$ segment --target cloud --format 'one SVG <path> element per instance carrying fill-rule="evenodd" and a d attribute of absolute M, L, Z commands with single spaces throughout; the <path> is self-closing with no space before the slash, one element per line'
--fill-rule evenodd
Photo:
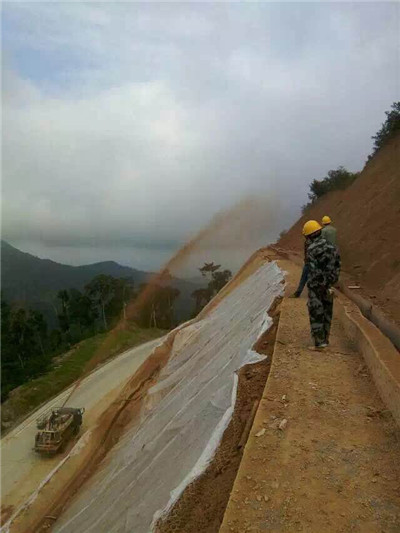
<path fill-rule="evenodd" d="M 280 5 L 276 4 L 185 4 L 9 3 L 3 8 L 3 48 L 7 59 L 3 72 L 3 238 L 49 255 L 57 252 L 57 259 L 76 263 L 87 258 L 105 258 L 127 258 L 129 248 L 143 253 L 141 268 L 154 268 L 221 209 L 225 209 L 247 194 L 262 194 L 279 207 L 263 229 L 266 243 L 294 220 L 306 198 L 308 183 L 340 165 L 359 171 L 371 149 L 371 139 L 399 91 L 398 49 L 399 5 L 393 4 Z"/>

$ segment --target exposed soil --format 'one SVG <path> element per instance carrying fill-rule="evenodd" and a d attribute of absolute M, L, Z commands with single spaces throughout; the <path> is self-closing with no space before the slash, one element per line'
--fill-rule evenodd
<path fill-rule="evenodd" d="M 2 526 L 11 516 L 14 510 L 14 505 L 3 505 L 1 506 L 0 517 L 0 525 Z"/>
<path fill-rule="evenodd" d="M 169 334 L 168 338 L 146 361 L 127 384 L 118 397 L 101 416 L 98 424 L 84 449 L 76 456 L 70 458 L 67 466 L 56 474 L 49 484 L 42 489 L 31 508 L 13 522 L 13 533 L 26 533 L 48 531 L 75 495 L 94 473 L 109 451 L 117 442 L 126 429 L 137 421 L 141 407 L 149 389 L 157 380 L 160 370 L 164 367 L 168 360 L 172 344 L 177 331 L 175 330 Z M 256 270 L 265 260 L 264 256 L 255 253 L 254 261 L 248 261 L 233 280 L 225 287 L 217 297 L 218 302 Z M 195 320 L 199 320 L 209 312 L 216 304 L 212 302 L 199 315 Z"/>
<path fill-rule="evenodd" d="M 330 347 L 323 352 L 310 351 L 307 347 L 310 343 L 306 298 L 283 300 L 275 351 L 269 378 L 250 435 L 221 528 L 221 533 L 269 532 L 280 533 L 292 533 L 299 531 L 310 533 L 398 533 L 400 529 L 400 433 L 390 413 L 382 402 L 362 358 L 345 332 L 339 320 L 334 318 Z"/>
<path fill-rule="evenodd" d="M 157 533 L 183 532 L 188 533 L 218 533 L 243 453 L 243 448 L 238 445 L 246 441 L 251 425 L 248 424 L 249 418 L 255 414 L 253 407 L 261 398 L 270 369 L 279 315 L 279 306 L 275 305 L 275 310 L 271 310 L 269 314 L 274 317 L 274 325 L 256 342 L 255 349 L 258 353 L 268 355 L 267 359 L 259 363 L 243 367 L 238 374 L 239 378 L 237 396 L 234 413 L 231 421 L 225 432 L 212 462 L 203 474 L 185 489 L 182 495 L 170 512 L 166 519 L 159 522 L 156 528 Z"/>
<path fill-rule="evenodd" d="M 321 220 L 322 216 L 329 215 L 338 231 L 338 241 L 343 263 L 343 268 L 355 283 L 361 285 L 361 291 L 363 295 L 370 298 L 393 320 L 400 324 L 400 240 L 398 234 L 400 226 L 400 134 L 381 150 L 367 164 L 355 182 L 346 190 L 333 192 L 324 196 L 310 208 L 279 241 L 278 245 L 284 249 L 302 252 L 303 248 L 302 226 L 307 219 Z"/>
<path fill-rule="evenodd" d="M 400 434 L 390 414 L 381 401 L 360 355 L 347 337 L 338 320 L 334 320 L 331 348 L 320 354 L 306 349 L 310 342 L 307 310 L 303 299 L 284 300 L 279 310 L 275 309 L 275 323 L 281 310 L 278 333 L 275 326 L 262 337 L 254 349 L 271 356 L 267 361 L 244 367 L 239 373 L 239 385 L 234 414 L 212 462 L 202 476 L 188 486 L 167 517 L 157 525 L 157 533 L 263 532 L 290 533 L 301 531 L 309 533 L 348 533 L 398 533 L 400 529 Z M 148 389 L 156 380 L 160 370 L 169 358 L 169 346 L 164 344 L 143 366 L 130 382 L 117 404 L 112 405 L 105 413 L 97 435 L 91 439 L 91 449 L 86 451 L 87 462 L 67 484 L 64 493 L 51 501 L 41 494 L 43 501 L 37 516 L 57 517 L 97 467 L 128 426 L 133 424 Z M 279 264 L 287 273 L 287 294 L 291 293 L 300 273 L 300 268 L 283 259 Z M 238 275 L 238 283 L 253 271 L 256 263 L 274 255 L 274 251 L 261 250 L 257 253 Z M 54 518 L 46 518 L 26 527 L 12 530 L 26 533 L 48 531 L 54 523 Z M 249 418 L 254 411 L 254 404 L 261 398 L 259 408 L 244 452 L 238 445 L 246 441 Z M 285 418 L 288 425 L 281 430 L 277 426 Z M 232 291 L 231 283 L 223 293 Z M 271 362 L 276 335 L 274 358 Z"/>

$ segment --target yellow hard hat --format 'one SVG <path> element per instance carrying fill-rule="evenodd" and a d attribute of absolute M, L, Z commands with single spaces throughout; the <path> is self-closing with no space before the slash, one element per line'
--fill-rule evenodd
<path fill-rule="evenodd" d="M 327 225 L 331 223 L 332 222 L 330 217 L 325 215 L 322 219 L 322 223 L 323 225 Z"/>
<path fill-rule="evenodd" d="M 322 229 L 322 227 L 317 221 L 313 220 L 309 220 L 304 224 L 302 232 L 304 236 L 308 236 Z"/>

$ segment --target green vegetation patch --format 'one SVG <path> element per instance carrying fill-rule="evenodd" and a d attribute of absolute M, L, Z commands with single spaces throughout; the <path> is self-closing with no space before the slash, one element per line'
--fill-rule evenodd
<path fill-rule="evenodd" d="M 308 208 L 326 194 L 336 190 L 343 190 L 350 186 L 357 178 L 360 173 L 358 172 L 355 173 L 347 171 L 342 165 L 338 169 L 328 171 L 327 176 L 319 180 L 315 178 L 310 184 L 310 193 L 308 194 L 309 202 L 302 206 L 302 213 L 305 214 Z M 386 119 L 381 128 L 372 138 L 374 142 L 373 150 L 372 154 L 368 156 L 368 161 L 391 139 L 400 132 L 400 102 L 394 102 L 391 107 L 391 110 L 386 112 Z"/>
<path fill-rule="evenodd" d="M 46 401 L 56 396 L 78 379 L 84 374 L 85 368 L 96 354 L 108 334 L 102 333 L 82 341 L 65 354 L 54 359 L 51 369 L 45 374 L 22 385 L 10 393 L 8 400 L 2 406 L 2 422 L 3 428 L 32 411 Z M 159 337 L 165 334 L 164 330 L 154 328 L 144 329 L 132 324 L 128 329 L 113 332 L 111 343 L 106 355 L 100 362 L 103 362 L 124 351 Z"/>

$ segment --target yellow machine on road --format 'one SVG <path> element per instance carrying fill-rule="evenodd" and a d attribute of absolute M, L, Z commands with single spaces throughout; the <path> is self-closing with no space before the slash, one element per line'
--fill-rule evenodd
<path fill-rule="evenodd" d="M 61 407 L 52 409 L 51 413 L 47 413 L 41 417 L 37 419 L 37 425 L 38 431 L 35 437 L 35 444 L 34 448 L 36 452 L 54 454 L 63 450 L 66 444 L 73 436 L 78 434 L 82 421 L 82 417 L 85 410 L 84 408 Z"/>

